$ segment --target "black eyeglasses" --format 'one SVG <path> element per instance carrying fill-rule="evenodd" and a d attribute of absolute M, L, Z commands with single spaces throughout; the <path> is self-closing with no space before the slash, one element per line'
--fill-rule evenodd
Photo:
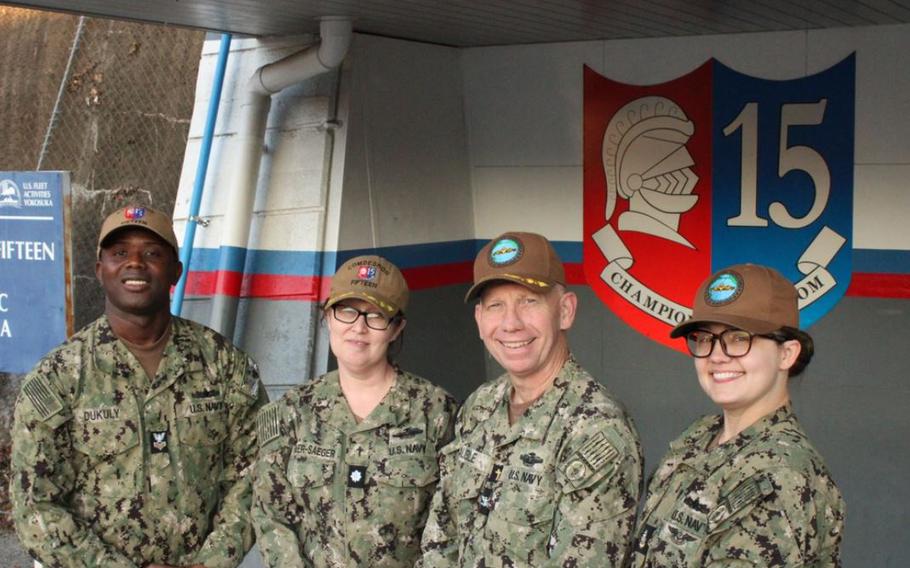
<path fill-rule="evenodd" d="M 372 311 L 362 311 L 350 306 L 337 304 L 332 306 L 332 310 L 333 316 L 337 321 L 348 324 L 353 324 L 362 315 L 368 328 L 380 331 L 386 330 L 397 318 L 389 318 L 380 312 Z"/>
<path fill-rule="evenodd" d="M 778 341 L 776 337 L 770 335 L 754 334 L 743 330 L 733 329 L 728 329 L 718 334 L 705 330 L 696 330 L 689 332 L 686 336 L 687 348 L 692 356 L 698 358 L 705 358 L 710 356 L 713 350 L 715 342 L 719 341 L 722 350 L 725 355 L 732 358 L 745 356 L 751 350 L 753 337 L 762 337 Z"/>

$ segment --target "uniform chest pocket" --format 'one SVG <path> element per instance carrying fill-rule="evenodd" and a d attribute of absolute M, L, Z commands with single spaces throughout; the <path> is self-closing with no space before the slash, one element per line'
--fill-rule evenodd
<path fill-rule="evenodd" d="M 436 460 L 433 456 L 421 455 L 422 456 L 392 457 L 380 461 L 378 465 L 377 480 L 383 484 L 395 487 L 425 487 L 437 481 L 439 477 L 439 470 Z"/>
<path fill-rule="evenodd" d="M 96 497 L 101 499 L 114 498 L 130 494 L 135 490 L 136 478 L 141 462 L 138 433 L 135 424 L 127 420 L 74 420 L 73 446 L 77 453 L 84 456 L 77 465 L 79 471 L 80 483 L 96 492 Z"/>
<path fill-rule="evenodd" d="M 556 505 L 556 497 L 551 493 L 529 490 L 526 485 L 506 482 L 501 488 L 493 510 L 490 512 L 485 531 L 485 536 L 493 545 L 495 549 L 509 554 L 512 559 L 527 562 L 536 552 L 545 550 L 549 538 Z"/>
<path fill-rule="evenodd" d="M 228 435 L 228 416 L 227 405 L 220 397 L 212 398 L 192 399 L 178 406 L 177 411 L 178 436 L 182 443 L 193 446 L 220 446 Z"/>
<path fill-rule="evenodd" d="M 90 420 L 78 419 L 74 421 L 73 445 L 76 450 L 86 455 L 99 457 L 116 455 L 125 452 L 138 444 L 139 439 L 136 425 L 129 420 L 111 419 Z"/>
<path fill-rule="evenodd" d="M 287 471 L 287 476 L 289 483 L 300 491 L 315 489 L 329 484 L 330 486 L 335 474 L 335 463 L 321 460 L 309 457 L 292 455 L 288 462 Z"/>
<path fill-rule="evenodd" d="M 383 503 L 381 515 L 384 522 L 393 523 L 398 526 L 400 535 L 406 535 L 417 546 L 439 475 L 439 470 L 435 457 L 431 455 L 389 457 L 377 462 L 375 476 L 377 484 L 371 490 L 376 503 Z"/>
<path fill-rule="evenodd" d="M 704 528 L 699 531 L 698 527 L 704 520 L 696 522 L 694 526 L 691 521 L 680 518 L 678 514 L 674 514 L 671 518 L 664 521 L 658 529 L 657 539 L 661 544 L 655 548 L 661 552 L 659 557 L 668 562 L 672 559 L 674 563 L 683 564 L 687 562 L 691 563 L 696 559 L 700 558 L 705 542 Z"/>
<path fill-rule="evenodd" d="M 476 499 L 481 491 L 485 481 L 493 466 L 492 458 L 467 443 L 460 444 L 452 443 L 443 449 L 441 459 L 444 467 L 446 482 L 446 490 L 452 497 L 454 501 Z"/>
<path fill-rule="evenodd" d="M 474 513 L 478 507 L 478 503 L 487 473 L 480 468 L 485 462 L 477 458 L 476 452 L 466 447 L 457 447 L 451 444 L 443 450 L 442 458 L 444 471 L 442 487 L 447 499 L 451 503 L 449 512 L 454 517 L 456 524 L 461 525 L 470 522 Z"/>

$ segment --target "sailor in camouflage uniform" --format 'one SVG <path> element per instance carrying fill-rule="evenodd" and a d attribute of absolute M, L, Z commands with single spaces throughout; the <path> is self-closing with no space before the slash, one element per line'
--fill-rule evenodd
<path fill-rule="evenodd" d="M 729 267 L 709 277 L 696 293 L 693 317 L 673 330 L 672 337 L 685 336 L 703 389 L 724 413 L 699 419 L 674 442 L 650 481 L 630 566 L 639 568 L 762 566 L 823 568 L 841 566 L 839 549 L 842 537 L 844 510 L 842 498 L 817 450 L 812 446 L 789 405 L 788 381 L 808 365 L 814 349 L 811 337 L 798 329 L 797 292 L 791 283 L 771 268 L 748 264 Z"/>
<path fill-rule="evenodd" d="M 547 239 L 532 233 L 505 233 L 485 246 L 474 261 L 474 283 L 465 300 L 481 299 L 474 309 L 481 340 L 506 373 L 476 390 L 460 409 L 455 428 L 455 440 L 443 450 L 442 475 L 423 537 L 421 566 L 427 567 L 620 566 L 628 551 L 642 479 L 642 455 L 637 433 L 622 406 L 570 356 L 566 335 L 574 320 L 578 298 L 564 288 L 564 267 Z"/>
<path fill-rule="evenodd" d="M 237 567 L 254 540 L 248 514 L 252 487 L 240 476 L 254 460 L 257 447 L 253 417 L 266 398 L 254 362 L 224 338 L 203 326 L 169 315 L 169 290 L 182 273 L 170 218 L 149 208 L 128 207 L 111 214 L 101 228 L 96 273 L 106 294 L 105 314 L 47 355 L 25 379 L 15 410 L 11 484 L 14 523 L 22 544 L 45 567 L 133 568 L 151 565 Z"/>
<path fill-rule="evenodd" d="M 399 270 L 386 259 L 375 256 L 360 256 L 346 262 L 335 275 L 324 312 L 332 350 L 338 362 L 338 370 L 301 385 L 259 413 L 260 454 L 255 473 L 253 518 L 264 562 L 273 568 L 314 567 L 411 567 L 416 560 L 427 512 L 439 475 L 437 453 L 450 440 L 457 403 L 446 391 L 415 375 L 400 370 L 390 361 L 389 348 L 402 334 L 409 290 Z"/>

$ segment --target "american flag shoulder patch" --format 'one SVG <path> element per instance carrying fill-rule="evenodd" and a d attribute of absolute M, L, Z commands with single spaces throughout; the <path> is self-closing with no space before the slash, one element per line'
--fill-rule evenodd
<path fill-rule="evenodd" d="M 265 406 L 260 410 L 257 416 L 257 432 L 259 447 L 263 446 L 280 435 L 279 416 L 279 408 L 277 402 Z"/>
<path fill-rule="evenodd" d="M 59 397 L 52 389 L 48 383 L 46 378 L 42 376 L 36 376 L 25 383 L 22 387 L 23 394 L 28 398 L 40 417 L 42 421 L 45 421 L 63 410 L 63 404 Z"/>
<path fill-rule="evenodd" d="M 611 443 L 603 432 L 599 432 L 594 435 L 579 449 L 578 453 L 589 465 L 595 471 L 616 459 L 621 454 Z"/>

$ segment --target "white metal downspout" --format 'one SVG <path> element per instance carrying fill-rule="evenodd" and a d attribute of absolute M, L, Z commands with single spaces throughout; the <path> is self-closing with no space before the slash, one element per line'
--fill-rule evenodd
<path fill-rule="evenodd" d="M 210 326 L 229 338 L 233 338 L 246 253 L 248 243 L 263 144 L 272 95 L 289 86 L 334 69 L 344 60 L 351 42 L 352 28 L 349 18 L 321 18 L 320 25 L 320 43 L 278 61 L 262 66 L 253 73 L 241 103 L 240 127 L 236 137 L 238 148 L 235 173 L 232 178 L 222 235 Z"/>

